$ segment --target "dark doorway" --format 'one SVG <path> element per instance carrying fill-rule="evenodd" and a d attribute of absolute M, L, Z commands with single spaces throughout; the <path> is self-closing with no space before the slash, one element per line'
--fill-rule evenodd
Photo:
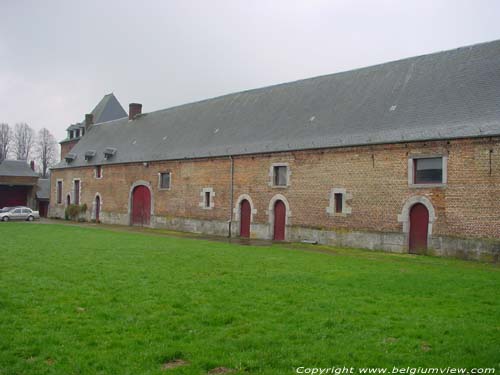
<path fill-rule="evenodd" d="M 39 201 L 38 204 L 39 215 L 42 217 L 47 217 L 48 209 L 48 201 Z"/>
<path fill-rule="evenodd" d="M 131 225 L 139 225 L 141 226 L 150 224 L 151 200 L 151 197 L 149 189 L 145 185 L 141 185 L 134 188 L 132 195 L 132 216 Z"/>
<path fill-rule="evenodd" d="M 416 254 L 424 252 L 427 248 L 428 225 L 429 223 L 429 213 L 426 207 L 422 203 L 418 203 L 411 207 L 410 212 L 410 223 L 409 246 L 409 252 Z"/>
<path fill-rule="evenodd" d="M 282 200 L 277 200 L 274 206 L 274 230 L 273 239 L 279 241 L 285 240 L 285 234 L 286 212 L 286 207 Z"/>
<path fill-rule="evenodd" d="M 248 200 L 242 200 L 240 206 L 240 236 L 243 237 L 250 237 L 250 232 L 251 212 L 251 208 L 250 204 Z"/>
<path fill-rule="evenodd" d="M 0 186 L 0 208 L 6 207 L 21 206 L 27 206 L 27 201 L 28 193 L 33 188 L 26 186 Z"/>

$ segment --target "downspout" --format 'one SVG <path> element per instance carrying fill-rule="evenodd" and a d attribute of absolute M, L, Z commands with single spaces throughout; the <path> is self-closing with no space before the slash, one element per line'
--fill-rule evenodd
<path fill-rule="evenodd" d="M 229 158 L 230 162 L 230 203 L 229 210 L 228 231 L 228 238 L 232 238 L 232 215 L 234 196 L 234 161 L 232 156 L 230 154 Z"/>

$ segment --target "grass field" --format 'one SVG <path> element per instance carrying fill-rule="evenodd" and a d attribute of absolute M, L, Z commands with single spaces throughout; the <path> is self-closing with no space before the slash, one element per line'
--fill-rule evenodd
<path fill-rule="evenodd" d="M 340 249 L 322 253 L 284 246 L 248 246 L 147 234 L 120 232 L 88 227 L 0 222 L 0 374 L 204 374 L 217 367 L 235 369 L 235 373 L 293 374 L 298 366 L 329 367 L 333 366 L 364 367 L 493 367 L 500 370 L 500 274 L 497 266 L 456 260 Z M 185 361 L 185 366 L 164 370 L 164 364 L 176 358 Z"/>

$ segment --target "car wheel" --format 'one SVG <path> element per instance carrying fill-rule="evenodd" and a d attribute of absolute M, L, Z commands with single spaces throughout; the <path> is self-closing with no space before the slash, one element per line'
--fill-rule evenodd
<path fill-rule="evenodd" d="M 2 220 L 6 222 L 9 221 L 9 217 L 8 216 L 4 216 Z"/>
<path fill-rule="evenodd" d="M 34 217 L 33 216 L 29 216 L 28 219 L 28 221 L 33 221 L 34 219 Z"/>

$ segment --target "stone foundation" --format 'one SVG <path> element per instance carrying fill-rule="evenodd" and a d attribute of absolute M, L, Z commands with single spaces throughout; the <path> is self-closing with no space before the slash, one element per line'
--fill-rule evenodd
<path fill-rule="evenodd" d="M 326 230 L 294 226 L 286 226 L 286 240 L 292 242 L 299 242 L 305 240 L 311 241 L 330 246 L 358 248 L 373 250 L 379 250 L 396 253 L 408 253 L 407 234 L 394 232 L 378 232 L 342 230 Z M 430 239 L 429 248 L 424 254 L 490 262 L 498 262 L 500 257 L 500 239 L 463 238 L 444 236 L 432 236 Z M 152 216 L 150 228 L 162 228 L 176 231 L 198 233 L 227 237 L 229 232 L 229 221 L 206 220 L 163 216 Z M 272 240 L 272 229 L 270 224 L 263 224 L 251 223 L 251 238 Z M 101 223 L 108 224 L 129 225 L 129 214 L 101 212 Z M 64 218 L 64 208 L 51 208 L 48 216 L 53 217 Z M 231 235 L 236 238 L 239 234 L 239 222 L 234 220 L 231 224 Z M 93 219 L 89 212 L 84 219 L 89 220 Z"/>

